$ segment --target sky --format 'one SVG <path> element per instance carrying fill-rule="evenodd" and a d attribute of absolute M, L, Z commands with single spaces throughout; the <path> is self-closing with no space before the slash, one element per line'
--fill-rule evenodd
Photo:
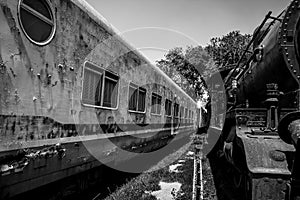
<path fill-rule="evenodd" d="M 200 45 L 204 48 L 213 37 L 220 37 L 234 30 L 240 30 L 242 34 L 249 33 L 251 34 L 256 27 L 261 23 L 268 11 L 272 11 L 272 15 L 276 16 L 289 5 L 290 0 L 85 0 L 91 5 L 111 24 L 118 30 L 120 35 L 149 59 L 153 63 L 157 60 L 162 59 L 169 49 L 176 47 L 181 47 L 185 48 L 189 45 L 195 46 Z"/>

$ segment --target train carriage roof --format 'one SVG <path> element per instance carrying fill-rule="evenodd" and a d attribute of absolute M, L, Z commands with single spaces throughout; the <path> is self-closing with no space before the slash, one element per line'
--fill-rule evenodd
<path fill-rule="evenodd" d="M 184 91 L 169 77 L 158 67 L 157 66 L 152 64 L 146 56 L 136 50 L 133 46 L 120 35 L 121 32 L 107 21 L 104 17 L 89 4 L 84 0 L 71 0 L 71 2 L 72 2 L 85 12 L 97 23 L 101 26 L 105 28 L 110 34 L 116 36 L 118 40 L 119 40 L 130 50 L 134 52 L 150 66 L 155 70 L 156 70 L 158 74 L 162 75 L 165 79 L 179 91 L 182 93 L 193 102 L 196 103 L 189 95 L 187 95 L 185 91 Z"/>

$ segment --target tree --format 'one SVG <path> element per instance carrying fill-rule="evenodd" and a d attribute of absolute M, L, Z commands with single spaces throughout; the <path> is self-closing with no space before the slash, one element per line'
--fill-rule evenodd
<path fill-rule="evenodd" d="M 251 39 L 251 35 L 249 34 L 241 34 L 240 31 L 232 31 L 227 34 L 227 35 L 220 37 L 215 37 L 210 40 L 210 44 L 207 44 L 209 45 L 205 47 L 205 49 L 215 62 L 215 63 L 219 69 L 222 69 L 229 66 L 234 66 L 240 59 L 243 53 Z M 242 63 L 246 61 L 248 57 L 249 56 L 245 56 L 242 61 Z"/>
<path fill-rule="evenodd" d="M 173 49 L 169 50 L 169 51 L 165 56 L 165 58 L 158 61 L 156 61 L 158 67 L 163 71 L 176 83 L 194 99 L 198 99 L 202 95 L 205 90 L 205 84 L 202 74 L 206 68 L 206 64 L 212 61 L 209 56 L 204 49 L 200 46 L 195 47 L 189 46 L 185 51 L 181 48 L 177 47 Z"/>
<path fill-rule="evenodd" d="M 240 31 L 230 31 L 227 35 L 220 37 L 215 37 L 211 39 L 209 44 L 204 48 L 200 46 L 192 47 L 194 46 L 189 46 L 184 50 L 180 46 L 170 50 L 162 60 L 156 61 L 158 67 L 163 71 L 176 83 L 193 98 L 196 99 L 202 98 L 203 94 L 207 94 L 207 90 L 205 80 L 211 76 L 211 74 L 228 67 L 233 67 L 239 61 L 251 38 L 251 34 L 241 34 Z M 243 59 L 241 64 L 247 60 L 249 56 L 245 56 Z"/>

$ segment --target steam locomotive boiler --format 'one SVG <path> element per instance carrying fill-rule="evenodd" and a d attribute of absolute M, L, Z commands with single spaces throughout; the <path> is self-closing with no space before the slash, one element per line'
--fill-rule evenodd
<path fill-rule="evenodd" d="M 238 63 L 230 72 L 221 72 L 224 82 L 227 99 L 227 105 L 224 125 L 219 129 L 211 127 L 220 133 L 219 140 L 208 155 L 210 161 L 219 200 L 220 199 L 295 199 L 299 198 L 299 179 L 299 147 L 300 141 L 298 141 L 300 130 L 300 70 L 299 66 L 300 56 L 300 5 L 298 0 L 294 0 L 282 13 L 275 17 L 269 12 L 261 24 L 254 32 L 253 37 L 242 57 L 251 52 L 248 60 L 243 64 Z M 212 120 L 216 114 L 212 113 Z"/>

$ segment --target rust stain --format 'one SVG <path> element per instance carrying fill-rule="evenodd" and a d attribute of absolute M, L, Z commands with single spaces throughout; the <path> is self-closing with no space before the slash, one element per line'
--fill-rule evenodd
<path fill-rule="evenodd" d="M 28 55 L 23 41 L 21 37 L 21 35 L 20 31 L 17 27 L 16 23 L 16 19 L 14 18 L 12 13 L 10 9 L 6 6 L 5 5 L 1 5 L 2 10 L 7 21 L 8 25 L 16 43 L 19 50 L 20 55 L 28 64 L 27 68 L 32 66 Z"/>

